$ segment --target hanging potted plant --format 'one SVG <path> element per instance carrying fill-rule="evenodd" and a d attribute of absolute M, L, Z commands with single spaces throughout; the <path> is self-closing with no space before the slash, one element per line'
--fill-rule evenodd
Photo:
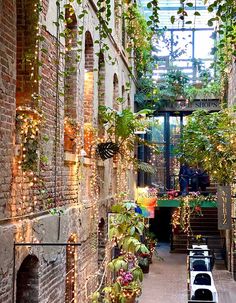
<path fill-rule="evenodd" d="M 133 113 L 130 109 L 124 109 L 120 112 L 117 111 L 109 107 L 103 106 L 99 106 L 99 122 L 105 129 L 106 134 L 107 138 L 98 144 L 96 150 L 101 159 L 104 160 L 111 158 L 119 152 L 124 155 L 126 149 L 130 150 L 134 150 L 134 145 L 135 139 L 139 139 L 137 130 L 139 131 L 143 130 L 147 128 L 147 120 L 140 119 L 141 115 L 153 112 L 149 110 L 143 110 L 137 113 Z"/>

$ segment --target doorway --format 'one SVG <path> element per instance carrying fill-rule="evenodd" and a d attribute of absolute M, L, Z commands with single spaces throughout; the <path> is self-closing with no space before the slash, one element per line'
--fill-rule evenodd
<path fill-rule="evenodd" d="M 170 242 L 171 234 L 171 222 L 172 208 L 170 207 L 161 207 L 155 209 L 155 218 L 149 220 L 150 227 L 150 231 L 154 233 L 155 234 L 158 241 L 159 242 L 164 242 L 168 243 Z"/>

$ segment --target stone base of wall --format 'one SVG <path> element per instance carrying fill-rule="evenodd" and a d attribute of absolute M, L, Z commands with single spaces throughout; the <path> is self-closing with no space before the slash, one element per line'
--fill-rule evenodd
<path fill-rule="evenodd" d="M 87 296 L 95 289 L 97 282 L 97 277 L 93 274 L 97 272 L 98 262 L 97 239 L 97 222 L 93 219 L 92 212 L 92 208 L 82 209 L 78 206 L 74 206 L 66 209 L 65 213 L 59 219 L 58 215 L 46 215 L 33 219 L 20 221 L 10 224 L 0 226 L 0 239 L 2 249 L 0 251 L 0 303 L 8 303 L 12 302 L 12 292 L 13 286 L 12 277 L 14 265 L 13 264 L 13 254 L 14 240 L 18 243 L 32 242 L 49 243 L 66 243 L 72 234 L 76 235 L 77 241 L 82 245 L 76 247 L 76 259 L 75 263 L 76 279 L 76 292 L 78 295 L 79 302 L 87 303 Z M 39 278 L 38 293 L 38 303 L 59 303 L 65 302 L 66 255 L 66 246 L 32 246 L 27 247 L 23 246 L 17 246 L 15 250 L 15 277 L 17 281 L 17 273 L 26 257 L 29 256 L 35 256 L 38 260 L 38 274 Z"/>

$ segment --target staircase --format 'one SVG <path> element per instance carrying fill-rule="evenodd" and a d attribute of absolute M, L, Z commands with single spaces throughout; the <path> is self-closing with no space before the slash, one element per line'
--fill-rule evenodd
<path fill-rule="evenodd" d="M 220 235 L 217 224 L 217 208 L 202 208 L 202 212 L 203 216 L 200 216 L 192 215 L 190 219 L 190 223 L 192 234 L 193 236 L 200 235 L 208 237 L 219 237 Z M 171 252 L 182 253 L 186 253 L 187 251 L 187 234 L 183 233 L 184 232 L 179 232 L 179 233 L 172 235 L 172 239 Z"/>

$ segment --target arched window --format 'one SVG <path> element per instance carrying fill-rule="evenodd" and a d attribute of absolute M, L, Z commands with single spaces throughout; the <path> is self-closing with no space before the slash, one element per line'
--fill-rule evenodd
<path fill-rule="evenodd" d="M 105 62 L 103 53 L 100 53 L 99 57 L 98 72 L 98 106 L 106 105 L 105 104 Z M 104 129 L 102 125 L 98 125 L 98 130 L 99 130 L 98 134 L 100 138 L 104 137 L 105 131 L 104 133 Z"/>
<path fill-rule="evenodd" d="M 94 72 L 93 74 L 94 66 L 94 52 L 93 41 L 90 32 L 87 31 L 85 34 L 85 69 L 84 74 L 85 72 L 84 83 L 84 119 L 86 123 L 91 123 L 92 121 L 93 108 L 94 90 Z"/>
<path fill-rule="evenodd" d="M 76 101 L 77 89 L 76 85 L 77 73 L 77 19 L 74 10 L 71 6 L 65 10 L 66 27 L 67 31 L 66 30 L 65 47 L 65 70 L 66 74 L 65 81 L 65 110 L 66 114 L 70 115 L 70 117 L 76 118 Z"/>
<path fill-rule="evenodd" d="M 16 71 L 16 106 L 24 105 L 33 106 L 33 101 L 32 96 L 34 93 L 38 93 L 38 56 L 36 52 L 37 23 L 38 19 L 33 17 L 36 16 L 34 11 L 35 7 L 34 6 L 36 2 L 35 0 L 30 1 L 28 0 L 16 0 L 17 18 L 17 22 L 16 26 L 17 30 L 17 38 Z"/>
<path fill-rule="evenodd" d="M 122 12 L 122 45 L 125 50 L 126 48 L 126 42 L 127 40 L 126 27 L 125 17 Z M 122 11 L 124 10 L 123 8 Z"/>
<path fill-rule="evenodd" d="M 76 134 L 77 132 L 75 123 L 70 123 L 71 119 L 76 119 L 77 115 L 77 104 L 76 100 L 77 94 L 77 41 L 77 21 L 74 10 L 71 6 L 66 8 L 65 15 L 66 24 L 65 53 L 65 91 L 64 108 L 65 112 L 64 131 L 64 150 L 66 151 L 76 153 Z"/>
<path fill-rule="evenodd" d="M 119 105 L 117 101 L 117 99 L 119 96 L 119 86 L 117 74 L 114 74 L 113 79 L 113 108 L 117 110 L 119 110 Z"/>
<path fill-rule="evenodd" d="M 104 259 L 105 255 L 105 221 L 102 217 L 101 219 L 98 226 L 98 264 L 100 267 Z"/>
<path fill-rule="evenodd" d="M 105 228 L 105 221 L 102 217 L 98 225 L 98 268 L 100 269 L 99 274 L 99 280 L 101 280 L 103 272 L 103 269 L 102 264 L 104 260 L 105 256 L 106 235 Z"/>
<path fill-rule="evenodd" d="M 94 52 L 93 41 L 90 32 L 87 31 L 85 34 L 85 58 L 84 81 L 84 123 L 85 121 L 84 130 L 84 149 L 88 157 L 92 156 L 91 155 L 91 147 L 93 139 L 93 127 L 92 123 L 93 113 L 94 88 Z"/>
<path fill-rule="evenodd" d="M 98 74 L 98 105 L 104 105 L 105 103 L 105 62 L 103 53 L 100 53 L 99 56 Z"/>
<path fill-rule="evenodd" d="M 66 291 L 65 296 L 65 303 L 69 303 L 77 301 L 76 300 L 77 293 L 76 286 L 76 247 L 73 245 L 68 245 L 66 249 L 66 279 L 65 283 L 66 283 L 65 287 Z M 68 243 L 76 243 L 76 235 L 72 234 L 68 240 Z"/>
<path fill-rule="evenodd" d="M 113 79 L 113 109 L 117 110 L 118 112 L 119 108 L 119 104 L 117 100 L 119 96 L 119 84 L 117 74 L 114 74 Z M 116 193 L 117 189 L 117 168 L 116 164 L 118 160 L 118 154 L 116 154 L 113 158 L 113 165 L 112 182 L 112 193 L 113 195 Z"/>
<path fill-rule="evenodd" d="M 131 106 L 130 94 L 128 94 L 127 101 L 129 109 Z"/>
<path fill-rule="evenodd" d="M 37 257 L 33 255 L 28 255 L 24 260 L 21 265 L 17 273 L 16 290 L 16 303 L 35 303 L 39 302 L 39 277 L 38 272 L 39 262 Z"/>

